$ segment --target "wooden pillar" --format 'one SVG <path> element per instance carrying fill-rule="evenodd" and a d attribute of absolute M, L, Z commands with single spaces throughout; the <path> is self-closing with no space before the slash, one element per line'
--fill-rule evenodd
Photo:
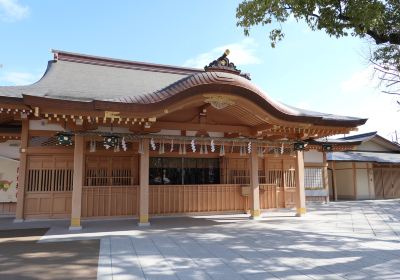
<path fill-rule="evenodd" d="M 74 166 L 73 181 L 72 202 L 72 206 L 70 230 L 81 230 L 81 209 L 82 187 L 83 183 L 84 161 L 84 150 L 85 146 L 84 137 L 80 135 L 76 135 L 74 138 Z"/>
<path fill-rule="evenodd" d="M 139 212 L 139 226 L 145 226 L 150 225 L 149 220 L 149 213 L 148 215 L 149 209 L 149 139 L 143 139 L 143 154 L 140 155 L 140 189 Z"/>
<path fill-rule="evenodd" d="M 369 197 L 369 199 L 375 199 L 375 195 L 374 178 L 373 167 L 372 163 L 366 163 L 367 167 L 368 177 Z"/>
<path fill-rule="evenodd" d="M 26 181 L 27 163 L 27 152 L 29 136 L 29 119 L 23 118 L 21 122 L 22 124 L 21 136 L 20 159 L 19 167 L 18 172 L 18 187 L 17 198 L 16 213 L 15 222 L 19 222 L 23 221 L 24 217 L 24 198 Z"/>
<path fill-rule="evenodd" d="M 257 148 L 254 144 L 251 151 L 251 152 L 250 179 L 250 208 L 251 218 L 255 219 L 256 218 L 260 217 L 260 209 L 259 188 L 258 167 L 258 161 Z"/>
<path fill-rule="evenodd" d="M 357 190 L 357 174 L 356 163 L 354 162 L 352 162 L 352 166 L 353 182 L 353 188 L 354 196 L 354 200 L 357 200 L 358 195 Z"/>
<path fill-rule="evenodd" d="M 303 151 L 296 151 L 296 181 L 297 193 L 296 200 L 297 216 L 301 216 L 306 213 L 305 198 L 304 177 L 304 164 Z"/>
<path fill-rule="evenodd" d="M 326 158 L 326 152 L 323 152 L 323 181 L 324 189 L 326 190 L 327 194 L 325 200 L 326 198 L 326 203 L 329 203 L 329 187 L 328 170 L 328 164 Z"/>
<path fill-rule="evenodd" d="M 332 161 L 332 186 L 334 194 L 334 201 L 337 201 L 338 199 L 338 197 L 337 182 L 336 178 L 335 161 Z"/>

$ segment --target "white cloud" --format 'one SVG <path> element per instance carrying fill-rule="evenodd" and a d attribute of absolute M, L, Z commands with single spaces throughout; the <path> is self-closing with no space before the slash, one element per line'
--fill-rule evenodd
<path fill-rule="evenodd" d="M 226 49 L 229 49 L 230 51 L 229 59 L 236 65 L 245 65 L 258 64 L 262 61 L 256 56 L 255 52 L 258 45 L 252 38 L 247 38 L 242 41 L 238 43 L 234 43 L 221 46 L 215 48 L 207 52 L 200 54 L 193 58 L 187 60 L 184 64 L 185 67 L 189 67 L 202 68 L 217 58 L 221 56 Z"/>
<path fill-rule="evenodd" d="M 375 71 L 373 66 L 372 65 L 360 71 L 353 73 L 349 78 L 342 82 L 340 86 L 342 91 L 346 93 L 351 93 L 362 90 L 365 90 L 365 88 L 370 88 L 377 87 L 379 83 L 377 80 L 376 76 L 374 75 Z"/>
<path fill-rule="evenodd" d="M 12 85 L 26 85 L 31 84 L 39 80 L 40 76 L 40 75 L 30 73 L 26 72 L 6 72 L 0 76 L 0 80 L 1 84 Z"/>
<path fill-rule="evenodd" d="M 0 0 L 0 19 L 4 21 L 17 21 L 26 18 L 29 14 L 30 10 L 28 6 L 19 3 L 19 0 Z"/>

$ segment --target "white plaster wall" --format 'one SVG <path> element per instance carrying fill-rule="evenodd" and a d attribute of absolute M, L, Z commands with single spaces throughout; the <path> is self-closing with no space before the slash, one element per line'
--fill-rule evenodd
<path fill-rule="evenodd" d="M 353 181 L 353 172 L 350 168 L 345 170 L 336 170 L 336 179 L 338 195 L 339 198 L 351 198 L 354 196 Z"/>
<path fill-rule="evenodd" d="M 383 146 L 378 144 L 371 141 L 368 141 L 363 143 L 356 148 L 356 150 L 361 151 L 371 151 L 382 152 L 386 152 L 391 151 L 391 150 Z"/>
<path fill-rule="evenodd" d="M 128 128 L 124 127 L 113 127 L 111 130 L 111 127 L 103 126 L 97 126 L 99 127 L 95 130 L 92 131 L 99 132 L 107 132 L 112 133 L 110 132 L 121 133 L 131 133 Z"/>
<path fill-rule="evenodd" d="M 304 152 L 304 162 L 307 163 L 323 163 L 323 153 L 318 151 L 310 150 L 312 151 L 308 151 Z"/>
<path fill-rule="evenodd" d="M 170 130 L 162 129 L 160 132 L 156 133 L 153 134 L 158 135 L 167 135 L 180 136 L 181 134 L 181 130 Z"/>
<path fill-rule="evenodd" d="M 46 120 L 29 120 L 29 129 L 32 130 L 41 130 L 60 131 L 64 131 L 64 129 L 61 125 L 55 124 L 48 124 L 48 121 Z"/>
<path fill-rule="evenodd" d="M 11 159 L 15 159 L 19 160 L 20 154 L 20 141 L 18 140 L 11 140 L 4 142 L 0 143 L 0 157 L 10 158 Z"/>
<path fill-rule="evenodd" d="M 356 169 L 356 180 L 357 194 L 357 198 L 355 199 L 370 199 L 370 194 L 368 182 L 368 173 L 367 169 Z"/>
<path fill-rule="evenodd" d="M 209 136 L 212 137 L 218 138 L 219 137 L 224 137 L 224 133 L 222 132 L 208 132 Z"/>
<path fill-rule="evenodd" d="M 0 182 L 9 184 L 10 186 L 7 190 L 1 189 L 0 190 L 0 202 L 16 202 L 16 196 L 17 190 L 16 192 L 17 176 L 17 170 L 19 163 L 19 161 L 6 158 L 2 157 L 0 157 Z"/>

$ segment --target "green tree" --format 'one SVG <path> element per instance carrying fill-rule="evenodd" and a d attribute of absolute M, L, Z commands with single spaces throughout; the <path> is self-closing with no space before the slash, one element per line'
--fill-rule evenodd
<path fill-rule="evenodd" d="M 252 27 L 258 25 L 271 25 L 269 36 L 273 48 L 278 42 L 284 38 L 284 33 L 282 29 L 282 24 L 292 17 L 298 21 L 303 20 L 311 30 L 324 30 L 329 36 L 342 37 L 347 36 L 368 37 L 372 39 L 375 44 L 371 59 L 374 64 L 381 80 L 387 88 L 386 93 L 400 95 L 400 0 L 245 0 L 239 4 L 236 13 L 237 25 L 243 28 L 245 35 L 249 35 Z"/>

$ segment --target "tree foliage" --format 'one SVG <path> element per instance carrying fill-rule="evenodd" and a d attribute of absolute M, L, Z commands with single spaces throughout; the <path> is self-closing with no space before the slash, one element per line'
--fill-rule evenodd
<path fill-rule="evenodd" d="M 342 37 L 346 36 L 371 37 L 376 44 L 371 60 L 376 64 L 383 80 L 388 79 L 386 85 L 392 89 L 400 84 L 400 0 L 245 0 L 239 4 L 236 14 L 238 26 L 243 27 L 245 35 L 249 35 L 251 27 L 258 25 L 271 25 L 271 30 L 269 36 L 273 48 L 278 42 L 284 38 L 284 34 L 281 24 L 287 22 L 292 16 L 296 21 L 304 20 L 311 30 L 324 30 L 329 36 Z M 396 90 L 387 91 L 391 93 L 400 94 L 400 89 Z"/>

